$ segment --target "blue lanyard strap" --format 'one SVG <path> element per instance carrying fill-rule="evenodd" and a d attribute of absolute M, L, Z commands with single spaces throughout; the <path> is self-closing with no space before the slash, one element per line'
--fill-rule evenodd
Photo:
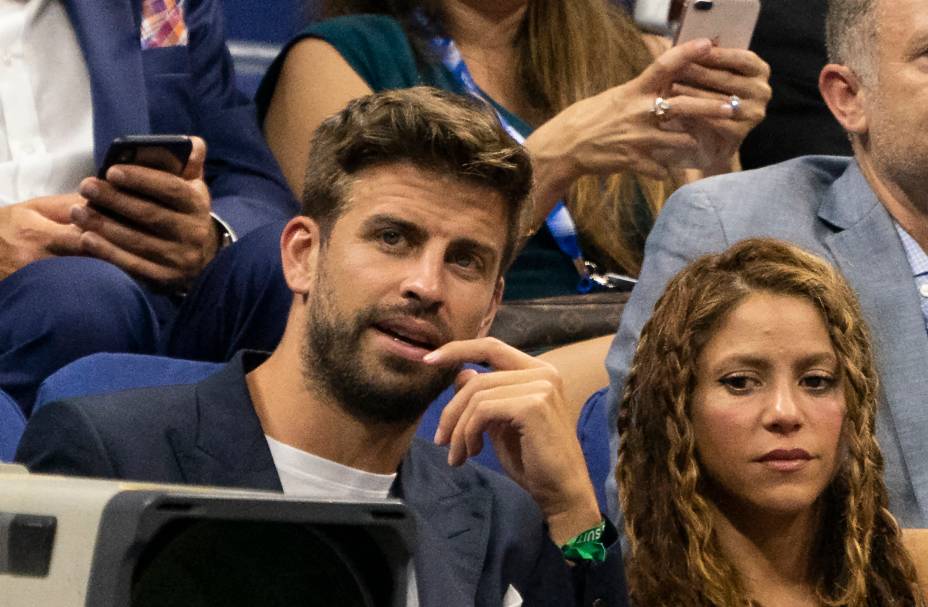
<path fill-rule="evenodd" d="M 444 66 L 470 95 L 485 102 L 494 110 L 502 127 L 518 144 L 523 145 L 525 139 L 494 106 L 476 84 L 453 40 L 439 35 L 422 9 L 417 9 L 414 13 L 414 17 L 431 35 L 430 44 L 440 57 Z M 559 249 L 572 260 L 580 276 L 576 291 L 583 293 L 589 292 L 595 283 L 601 286 L 612 286 L 592 275 L 591 270 L 594 266 L 584 260 L 577 233 L 576 225 L 563 201 L 558 201 L 546 219 L 546 224 Z"/>

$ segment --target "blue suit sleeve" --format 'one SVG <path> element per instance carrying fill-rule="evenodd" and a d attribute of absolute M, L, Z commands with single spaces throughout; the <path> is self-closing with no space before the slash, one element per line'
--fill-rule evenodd
<path fill-rule="evenodd" d="M 33 472 L 102 478 L 115 478 L 117 474 L 107 454 L 102 440 L 89 419 L 80 408 L 66 401 L 58 401 L 39 408 L 29 420 L 16 452 L 15 461 L 25 465 Z"/>
<path fill-rule="evenodd" d="M 564 559 L 560 549 L 551 542 L 546 531 L 542 538 L 543 545 L 537 550 L 538 558 L 529 581 L 519 588 L 525 607 L 556 605 L 580 607 L 629 607 L 621 546 L 615 528 L 607 520 L 607 529 L 603 539 L 607 547 L 607 558 L 601 563 L 587 562 L 569 566 Z"/>
<path fill-rule="evenodd" d="M 633 359 L 640 332 L 669 281 L 690 262 L 703 255 L 724 250 L 728 243 L 718 214 L 708 195 L 700 189 L 700 183 L 682 188 L 669 199 L 659 216 L 646 242 L 644 262 L 638 281 L 623 312 L 619 328 L 606 359 L 610 383 L 607 399 L 607 406 L 611 471 L 606 480 L 606 495 L 609 515 L 621 530 L 622 524 L 618 501 L 618 491 L 615 475 L 618 447 L 617 423 L 619 406 L 626 379 Z"/>
<path fill-rule="evenodd" d="M 195 134 L 204 138 L 208 145 L 206 176 L 213 202 L 213 211 L 233 228 L 238 237 L 254 229 L 277 220 L 287 220 L 299 212 L 298 203 L 283 178 L 258 126 L 254 105 L 236 89 L 231 55 L 226 47 L 221 3 L 215 0 L 187 0 L 185 17 L 189 34 L 188 53 L 195 94 L 190 101 L 194 106 Z"/>

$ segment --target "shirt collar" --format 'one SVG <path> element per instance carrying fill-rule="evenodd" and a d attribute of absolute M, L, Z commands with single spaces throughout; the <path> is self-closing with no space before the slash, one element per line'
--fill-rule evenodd
<path fill-rule="evenodd" d="M 914 277 L 918 277 L 928 275 L 928 255 L 908 232 L 894 221 L 894 225 L 900 238 L 909 264 L 912 270 Z"/>

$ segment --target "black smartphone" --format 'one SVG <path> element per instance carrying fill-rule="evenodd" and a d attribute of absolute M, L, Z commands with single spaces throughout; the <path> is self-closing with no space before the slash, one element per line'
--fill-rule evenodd
<path fill-rule="evenodd" d="M 101 179 L 105 179 L 106 173 L 111 166 L 118 164 L 134 164 L 164 171 L 176 175 L 182 174 L 192 150 L 192 141 L 187 135 L 131 135 L 116 138 L 111 142 L 97 176 Z"/>

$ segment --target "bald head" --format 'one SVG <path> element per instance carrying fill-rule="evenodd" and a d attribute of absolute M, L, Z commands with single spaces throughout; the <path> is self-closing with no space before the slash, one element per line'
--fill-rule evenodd
<path fill-rule="evenodd" d="M 876 74 L 875 66 L 877 41 L 877 16 L 878 0 L 828 0 L 828 11 L 826 21 L 826 43 L 830 62 L 844 65 L 852 69 L 865 84 L 872 84 Z"/>

